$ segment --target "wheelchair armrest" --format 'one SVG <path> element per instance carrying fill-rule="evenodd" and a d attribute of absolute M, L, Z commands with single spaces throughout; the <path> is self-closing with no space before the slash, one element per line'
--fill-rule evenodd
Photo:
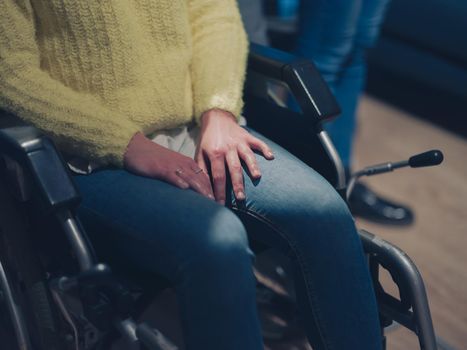
<path fill-rule="evenodd" d="M 266 136 L 276 141 L 273 135 L 279 134 L 285 142 L 277 142 L 318 171 L 344 196 L 346 187 L 345 171 L 340 158 L 331 140 L 322 127 L 322 123 L 340 114 L 341 110 L 335 98 L 312 62 L 308 60 L 271 48 L 251 43 L 248 62 L 248 74 L 245 89 L 246 105 L 270 99 L 269 90 L 271 79 L 287 85 L 301 109 L 302 115 L 296 114 L 297 118 L 291 121 L 289 115 L 286 120 L 278 120 L 274 112 L 266 117 L 259 113 L 247 115 L 248 124 Z M 289 140 L 297 138 L 297 130 L 287 135 L 288 140 L 284 140 L 283 130 L 291 125 L 295 125 L 295 129 L 300 128 L 305 131 L 305 135 L 294 141 L 292 146 Z M 316 143 L 320 146 L 319 150 L 315 147 Z M 307 149 L 299 152 L 298 148 Z M 324 155 L 317 155 L 320 151 Z M 276 119 L 275 123 L 270 119 Z"/>
<path fill-rule="evenodd" d="M 29 187 L 27 183 L 31 178 L 35 189 L 36 187 L 40 194 L 41 204 L 46 211 L 54 211 L 63 207 L 70 209 L 74 207 L 79 203 L 80 199 L 77 189 L 68 172 L 67 168 L 52 142 L 35 128 L 31 126 L 20 126 L 0 129 L 0 154 L 10 166 L 9 170 L 19 167 L 22 171 L 15 170 L 14 179 L 18 184 L 19 188 Z"/>
<path fill-rule="evenodd" d="M 314 65 L 310 60 L 305 59 L 271 48 L 252 43 L 251 42 L 248 60 L 248 72 L 250 76 L 254 73 L 285 83 L 290 88 L 291 92 L 297 101 L 304 115 L 312 118 L 315 125 L 319 125 L 324 121 L 340 114 L 341 110 L 335 98 L 327 85 Z"/>

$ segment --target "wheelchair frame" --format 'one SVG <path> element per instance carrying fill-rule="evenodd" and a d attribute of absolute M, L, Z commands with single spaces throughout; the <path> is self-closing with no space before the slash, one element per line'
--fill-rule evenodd
<path fill-rule="evenodd" d="M 40 204 L 48 213 L 53 213 L 60 223 L 79 264 L 80 272 L 78 276 L 70 277 L 63 277 L 50 281 L 49 286 L 53 295 L 64 293 L 81 284 L 90 283 L 99 284 L 99 280 L 103 280 L 108 285 L 116 286 L 110 275 L 110 271 L 105 265 L 97 264 L 84 232 L 79 223 L 75 218 L 74 211 L 79 203 L 79 194 L 63 161 L 50 140 L 45 137 L 34 128 L 29 126 L 0 129 L 0 157 L 4 156 L 17 171 L 29 174 L 40 195 Z M 328 135 L 321 126 L 323 122 L 339 114 L 340 110 L 337 102 L 318 72 L 311 62 L 277 50 L 252 44 L 250 48 L 248 67 L 249 78 L 246 85 L 246 92 L 262 98 L 267 98 L 267 84 L 263 81 L 272 79 L 287 85 L 297 101 L 311 133 L 316 135 L 334 168 L 335 178 L 329 179 L 345 199 L 346 178 L 341 160 Z M 394 321 L 413 331 L 418 337 L 421 350 L 437 350 L 436 339 L 431 318 L 427 296 L 422 278 L 416 266 L 405 253 L 395 246 L 366 231 L 360 230 L 359 234 L 368 260 L 378 302 L 383 336 L 383 345 L 386 349 L 384 329 Z M 128 341 L 128 349 L 139 349 L 142 344 L 151 349 L 159 349 L 161 336 L 144 324 L 138 325 L 130 316 L 127 309 L 116 309 L 112 321 L 114 326 Z M 15 303 L 0 257 L 0 288 L 4 293 L 20 349 L 31 349 L 28 331 L 21 311 Z M 387 293 L 379 282 L 379 267 L 387 269 L 398 287 L 400 294 L 400 300 Z M 29 200 L 30 186 L 23 177 L 18 177 L 19 198 L 23 201 Z"/>

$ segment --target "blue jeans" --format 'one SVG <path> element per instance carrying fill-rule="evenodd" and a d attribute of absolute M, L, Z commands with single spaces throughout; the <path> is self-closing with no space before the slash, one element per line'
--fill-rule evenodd
<path fill-rule="evenodd" d="M 346 167 L 351 167 L 352 143 L 356 125 L 356 112 L 359 98 L 362 92 L 366 77 L 366 51 L 374 45 L 377 38 L 384 15 L 388 0 L 302 0 L 300 10 L 300 28 L 295 53 L 313 60 L 325 80 L 333 91 L 342 109 L 342 115 L 333 122 L 326 124 L 326 128 L 330 135 Z"/>
<path fill-rule="evenodd" d="M 178 297 L 186 347 L 192 350 L 258 350 L 263 349 L 255 299 L 255 280 L 252 270 L 253 254 L 249 247 L 248 237 L 277 248 L 292 259 L 296 268 L 296 279 L 299 308 L 303 313 L 304 325 L 314 349 L 346 349 L 373 350 L 382 348 L 376 302 L 367 266 L 353 220 L 346 205 L 330 185 L 317 173 L 273 142 L 266 140 L 277 157 L 272 162 L 257 156 L 263 177 L 254 183 L 245 173 L 246 202 L 237 203 L 231 194 L 226 208 L 190 190 L 182 190 L 161 181 L 134 175 L 123 170 L 101 170 L 90 175 L 74 177 L 84 198 L 78 214 L 101 255 L 106 253 L 127 261 L 138 269 L 165 277 L 174 287 Z"/>

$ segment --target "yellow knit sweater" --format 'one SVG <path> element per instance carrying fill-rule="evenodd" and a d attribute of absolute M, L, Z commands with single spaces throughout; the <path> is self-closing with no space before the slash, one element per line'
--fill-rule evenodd
<path fill-rule="evenodd" d="M 64 151 L 102 162 L 120 165 L 126 147 L 134 132 L 141 131 L 147 134 L 157 130 L 176 127 L 199 117 L 204 111 L 214 108 L 224 109 L 238 116 L 242 106 L 241 96 L 245 69 L 247 42 L 235 0 L 0 0 L 0 108 L 15 114 L 51 135 Z"/>

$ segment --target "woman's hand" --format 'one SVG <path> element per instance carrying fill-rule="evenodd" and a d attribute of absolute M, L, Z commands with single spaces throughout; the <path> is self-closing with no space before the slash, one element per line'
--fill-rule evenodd
<path fill-rule="evenodd" d="M 214 199 L 212 188 L 207 172 L 203 171 L 194 160 L 179 153 L 168 149 L 155 143 L 148 139 L 141 133 L 136 133 L 130 141 L 124 156 L 124 167 L 128 170 L 136 174 L 165 181 L 182 189 L 186 189 L 190 188 L 203 195 L 209 198 Z"/>
<path fill-rule="evenodd" d="M 221 205 L 225 204 L 226 192 L 226 164 L 229 172 L 235 196 L 239 200 L 244 200 L 245 198 L 241 160 L 244 161 L 252 178 L 256 179 L 261 177 L 261 173 L 257 163 L 253 149 L 262 152 L 266 159 L 271 160 L 275 157 L 269 147 L 262 141 L 248 133 L 246 130 L 239 126 L 233 115 L 225 111 L 214 109 L 204 113 L 201 120 L 201 129 L 199 141 L 195 159 L 197 163 L 204 172 L 211 174 L 215 198 Z"/>

